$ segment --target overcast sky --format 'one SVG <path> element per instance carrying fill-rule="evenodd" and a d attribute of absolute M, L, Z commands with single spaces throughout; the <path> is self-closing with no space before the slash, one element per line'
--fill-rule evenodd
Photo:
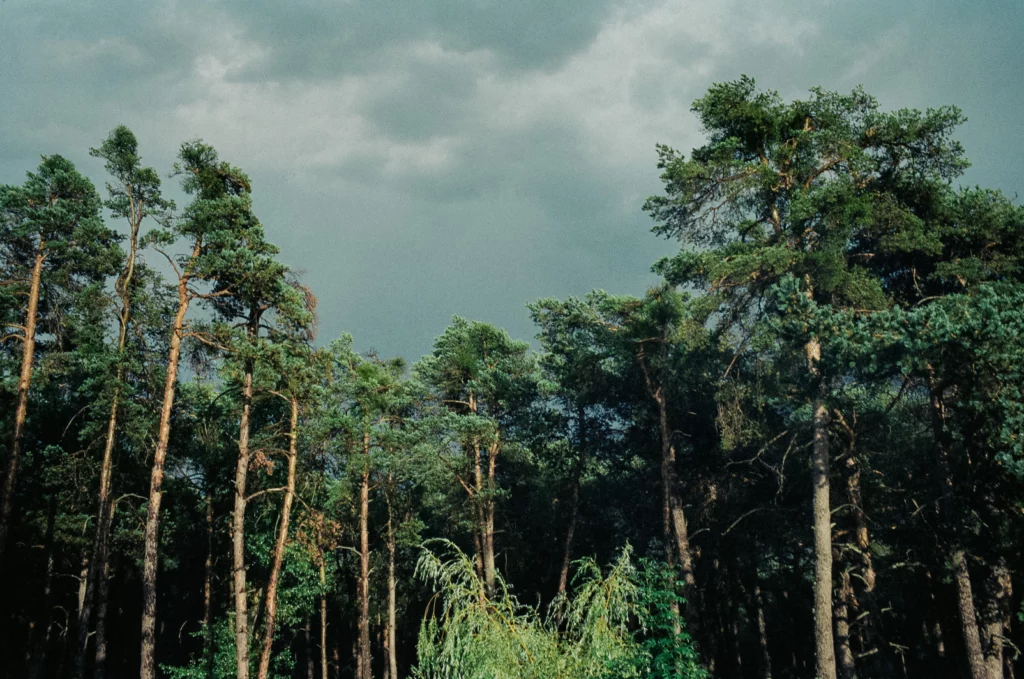
<path fill-rule="evenodd" d="M 594 288 L 638 295 L 654 281 L 648 266 L 676 247 L 651 235 L 642 200 L 660 190 L 654 147 L 657 141 L 688 150 L 702 141 L 689 105 L 712 84 L 747 74 L 790 99 L 817 85 L 846 92 L 861 83 L 886 108 L 959 105 L 970 119 L 959 134 L 974 165 L 964 180 L 1017 194 L 1024 186 L 1024 4 L 1018 0 L 959 1 L 691 0 L 344 0 L 263 2 L 187 0 L 86 1 L 2 0 L 0 9 L 0 183 L 20 183 L 44 152 L 67 155 L 102 188 L 103 166 L 87 154 L 115 124 L 125 123 L 138 135 L 145 162 L 167 173 L 181 141 L 200 136 L 253 178 L 256 210 L 286 263 L 302 272 L 320 299 L 321 341 L 351 331 L 359 347 L 418 359 L 455 314 L 495 323 L 526 340 L 534 335 L 524 304 L 539 297 L 581 295 Z"/>

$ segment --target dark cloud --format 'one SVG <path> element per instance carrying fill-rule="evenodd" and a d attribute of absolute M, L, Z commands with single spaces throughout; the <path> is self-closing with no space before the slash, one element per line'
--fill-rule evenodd
<path fill-rule="evenodd" d="M 0 4 L 0 67 L 6 90 L 0 106 L 0 182 L 19 182 L 44 152 L 67 154 L 103 185 L 102 167 L 86 152 L 122 121 L 138 133 L 147 162 L 167 171 L 180 141 L 200 135 L 255 179 L 257 209 L 286 261 L 302 271 L 321 299 L 322 339 L 351 330 L 360 346 L 417 358 L 455 313 L 500 323 L 522 338 L 533 334 L 523 304 L 540 296 L 582 294 L 594 287 L 637 294 L 652 281 L 649 264 L 675 247 L 650 235 L 642 199 L 660 189 L 652 148 L 659 141 L 687 150 L 702 140 L 689 106 L 710 84 L 746 73 L 787 97 L 803 96 L 813 84 L 846 91 L 861 83 L 887 108 L 960 104 L 970 119 L 960 135 L 974 164 L 965 181 L 1019 191 L 1024 177 L 1024 128 L 1016 120 L 1024 104 L 1018 31 L 1024 23 L 1024 4 L 1002 0 L 970 6 L 953 0 L 919 3 L 799 1 L 580 0 L 303 0 L 285 3 L 108 0 L 7 0 Z"/>

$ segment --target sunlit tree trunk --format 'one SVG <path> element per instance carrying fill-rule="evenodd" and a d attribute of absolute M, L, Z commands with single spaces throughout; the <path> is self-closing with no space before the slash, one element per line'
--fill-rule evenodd
<path fill-rule="evenodd" d="M 388 662 L 388 674 L 391 679 L 398 679 L 397 666 L 397 611 L 396 546 L 396 539 L 393 522 L 392 507 L 389 500 L 388 505 L 387 533 L 386 538 L 388 554 L 388 596 L 387 605 L 388 613 L 386 639 Z"/>
<path fill-rule="evenodd" d="M 156 679 L 155 643 L 156 621 L 156 585 L 158 561 L 159 531 L 159 515 L 162 496 L 162 484 L 171 428 L 171 416 L 173 408 L 185 319 L 192 296 L 188 287 L 189 277 L 187 273 L 179 278 L 178 289 L 178 308 L 173 321 L 157 443 L 152 464 L 147 514 L 144 535 L 143 574 L 143 610 L 141 628 L 141 648 L 140 679 Z M 193 251 L 191 261 L 198 257 L 202 245 L 197 241 Z"/>
<path fill-rule="evenodd" d="M 299 407 L 297 399 L 293 398 L 290 401 L 290 423 L 287 479 L 279 527 L 273 555 L 273 559 L 267 586 L 263 643 L 258 674 L 258 679 L 268 679 L 277 610 L 277 591 L 279 578 L 289 531 L 290 516 L 295 493 L 297 458 L 297 434 Z"/>
<path fill-rule="evenodd" d="M 838 663 L 843 679 L 857 679 L 857 671 L 851 644 L 850 620 L 851 604 L 853 594 L 849 571 L 845 564 L 840 564 L 843 568 L 840 580 L 840 589 L 835 608 L 836 641 L 838 649 Z"/>
<path fill-rule="evenodd" d="M 124 378 L 124 360 L 123 353 L 127 344 L 128 325 L 131 317 L 131 286 L 134 275 L 138 246 L 138 234 L 141 223 L 141 215 L 133 208 L 130 219 L 131 229 L 129 249 L 125 265 L 115 285 L 115 289 L 120 299 L 120 307 L 118 315 L 117 365 L 99 478 L 97 520 L 92 555 L 92 563 L 88 574 L 84 602 L 78 623 L 78 642 L 73 665 L 73 678 L 80 679 L 84 675 L 85 659 L 89 635 L 89 626 L 97 590 L 107 591 L 106 584 L 99 584 L 98 579 L 107 579 L 109 571 L 109 536 L 112 520 L 112 485 L 113 457 L 117 436 L 119 410 L 121 399 L 121 388 Z"/>
<path fill-rule="evenodd" d="M 255 361 L 251 358 L 245 359 L 242 392 L 242 408 L 240 420 L 238 454 L 235 476 L 234 508 L 232 519 L 232 566 L 235 619 L 236 679 L 249 679 L 249 629 L 245 545 L 245 519 L 247 504 L 247 474 L 250 461 L 250 433 L 254 383 Z M 254 341 L 259 330 L 257 313 L 252 311 L 247 326 L 247 337 L 250 342 Z"/>
<path fill-rule="evenodd" d="M 371 658 L 369 610 L 369 564 L 370 560 L 368 526 L 369 496 L 370 434 L 366 432 L 363 439 L 363 467 L 360 484 L 360 510 L 359 514 L 360 544 L 359 608 L 358 633 L 357 673 L 358 679 L 371 679 Z"/>
<path fill-rule="evenodd" d="M 813 403 L 812 498 L 815 559 L 814 584 L 814 624 L 817 674 L 820 679 L 837 679 L 833 633 L 831 509 L 830 504 L 829 452 L 829 411 L 823 399 L 820 395 Z M 820 359 L 821 351 L 820 342 L 815 338 L 808 342 L 805 348 L 810 372 L 813 376 L 818 374 L 817 363 Z"/>
<path fill-rule="evenodd" d="M 24 327 L 21 367 L 17 390 L 17 403 L 15 411 L 10 451 L 0 499 L 0 561 L 3 558 L 12 510 L 25 421 L 26 421 L 29 391 L 33 368 L 36 337 L 36 329 L 43 263 L 46 257 L 46 240 L 40 239 L 36 252 L 30 282 L 29 296 Z"/>

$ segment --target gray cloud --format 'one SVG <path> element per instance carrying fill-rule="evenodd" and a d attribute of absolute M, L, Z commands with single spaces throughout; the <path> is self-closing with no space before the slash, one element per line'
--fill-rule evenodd
<path fill-rule="evenodd" d="M 652 147 L 660 140 L 686 150 L 702 140 L 689 104 L 712 83 L 747 73 L 790 98 L 815 85 L 847 90 L 861 83 L 888 108 L 959 103 L 971 119 L 960 134 L 975 165 L 965 180 L 1015 192 L 1024 180 L 1024 128 L 1015 120 L 1024 103 L 1017 29 L 1024 24 L 1024 6 L 1001 0 L 968 7 L 952 0 L 926 4 L 814 0 L 756 2 L 675 0 L 609 1 L 384 0 L 310 1 L 260 4 L 193 0 L 81 2 L 7 0 L 0 4 L 0 68 L 7 90 L 0 104 L 0 182 L 18 182 L 43 152 L 67 154 L 102 184 L 102 169 L 86 152 L 120 121 L 138 133 L 147 162 L 168 170 L 179 142 L 200 135 L 254 177 L 257 209 L 286 261 L 302 271 L 321 299 L 322 339 L 351 330 L 359 345 L 418 358 L 454 313 L 494 321 L 522 338 L 533 334 L 522 304 L 543 295 L 581 294 L 594 287 L 637 293 L 653 281 L 647 266 L 674 246 L 651 236 L 639 205 L 659 188 Z"/>

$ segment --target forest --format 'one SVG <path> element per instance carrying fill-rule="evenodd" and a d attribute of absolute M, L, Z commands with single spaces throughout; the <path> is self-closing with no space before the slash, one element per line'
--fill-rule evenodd
<path fill-rule="evenodd" d="M 968 161 L 956 133 L 965 118 L 956 106 L 888 111 L 861 88 L 844 94 L 818 88 L 790 102 L 744 77 L 712 86 L 692 107 L 704 144 L 686 153 L 664 144 L 655 150 L 662 183 L 641 208 L 652 218 L 653 235 L 677 244 L 676 254 L 652 264 L 659 282 L 639 297 L 596 290 L 582 297 L 531 301 L 535 338 L 514 338 L 491 323 L 454 316 L 428 354 L 414 361 L 357 351 L 353 338 L 317 336 L 317 299 L 269 239 L 287 226 L 260 224 L 249 177 L 201 140 L 185 141 L 172 168 L 149 168 L 134 133 L 120 125 L 88 152 L 106 164 L 107 184 L 101 191 L 64 156 L 46 154 L 20 185 L 0 185 L 0 401 L 0 578 L 0 677 L 404 679 L 1014 678 L 1024 641 L 1022 533 L 1024 510 L 1024 208 L 999 191 L 960 185 Z M 165 181 L 180 183 L 188 204 L 176 205 L 163 194 Z"/>

